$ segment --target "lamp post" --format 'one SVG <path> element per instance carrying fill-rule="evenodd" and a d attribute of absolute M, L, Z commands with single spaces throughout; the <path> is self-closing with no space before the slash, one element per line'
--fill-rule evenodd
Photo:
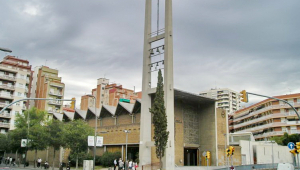
<path fill-rule="evenodd" d="M 125 158 L 125 163 L 127 160 L 127 147 L 128 137 L 128 133 L 130 133 L 130 131 L 128 130 L 124 130 L 124 131 L 126 134 L 126 145 Z M 125 165 L 125 169 L 127 170 L 126 167 Z"/>
<path fill-rule="evenodd" d="M 93 98 L 94 98 L 94 102 L 95 116 L 95 125 L 94 140 L 94 149 L 93 154 L 94 152 L 93 161 L 93 170 L 95 170 L 95 161 L 96 151 L 96 147 L 97 133 L 97 122 L 96 107 L 96 97 L 92 95 L 86 95 Z"/>
<path fill-rule="evenodd" d="M 0 46 L 0 51 L 8 52 L 11 53 L 13 51 L 7 48 L 1 48 Z"/>

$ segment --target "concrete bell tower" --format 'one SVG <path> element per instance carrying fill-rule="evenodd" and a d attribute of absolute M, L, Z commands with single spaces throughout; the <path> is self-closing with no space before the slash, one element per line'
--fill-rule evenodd
<path fill-rule="evenodd" d="M 173 77 L 173 39 L 172 16 L 172 0 L 165 0 L 165 28 L 160 30 L 157 25 L 157 30 L 153 32 L 151 29 L 152 4 L 152 0 L 146 0 L 145 21 L 144 39 L 143 66 L 142 91 L 141 121 L 140 124 L 140 139 L 139 158 L 141 166 L 151 164 L 151 148 L 153 145 L 151 134 L 151 125 L 152 127 L 151 118 L 152 120 L 151 114 L 148 109 L 151 108 L 151 93 L 155 92 L 155 88 L 152 88 L 151 83 L 151 74 L 153 71 L 152 67 L 158 65 L 163 66 L 164 78 L 164 97 L 167 116 L 168 125 L 167 129 L 169 132 L 169 137 L 165 154 L 165 156 L 163 159 L 163 170 L 174 170 L 175 166 L 175 162 L 174 127 L 174 100 Z M 163 53 L 163 60 L 155 59 L 154 60 L 155 56 L 159 55 Z M 158 14 L 159 12 L 159 4 L 158 6 Z M 158 53 L 160 54 L 155 54 L 154 52 Z"/>

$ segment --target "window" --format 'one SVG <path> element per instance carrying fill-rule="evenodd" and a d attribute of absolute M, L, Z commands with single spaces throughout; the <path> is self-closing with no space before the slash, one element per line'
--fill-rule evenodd
<path fill-rule="evenodd" d="M 20 77 L 21 79 L 25 79 L 25 76 L 22 74 L 20 74 Z"/>
<path fill-rule="evenodd" d="M 102 94 L 102 97 L 104 97 L 104 94 Z"/>
<path fill-rule="evenodd" d="M 9 73 L 9 77 L 13 77 L 14 76 L 13 73 Z"/>
<path fill-rule="evenodd" d="M 102 90 L 104 90 L 104 87 L 102 87 Z"/>
<path fill-rule="evenodd" d="M 15 115 L 18 115 L 19 113 L 19 111 L 15 111 Z"/>
<path fill-rule="evenodd" d="M 21 83 L 20 83 L 17 85 L 21 88 L 23 88 L 23 84 Z"/>
<path fill-rule="evenodd" d="M 2 71 L 0 71 L 0 75 L 4 75 L 4 72 Z"/>
<path fill-rule="evenodd" d="M 17 102 L 16 105 L 19 106 L 20 106 L 20 102 Z"/>
<path fill-rule="evenodd" d="M 20 92 L 18 92 L 18 96 L 22 96 L 22 93 Z"/>

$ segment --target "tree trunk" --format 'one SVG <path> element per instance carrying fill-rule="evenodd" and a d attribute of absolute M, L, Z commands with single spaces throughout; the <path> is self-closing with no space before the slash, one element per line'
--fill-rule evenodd
<path fill-rule="evenodd" d="M 55 156 L 55 150 L 56 152 L 55 148 L 53 148 L 54 152 L 52 165 L 52 170 L 54 170 L 54 166 Z"/>
<path fill-rule="evenodd" d="M 159 158 L 160 162 L 160 170 L 162 170 L 163 167 L 162 162 L 162 158 L 161 157 Z"/>
<path fill-rule="evenodd" d="M 36 168 L 36 164 L 37 156 L 37 149 L 35 149 L 35 155 L 34 164 L 34 168 Z"/>
<path fill-rule="evenodd" d="M 78 169 L 78 155 L 77 153 L 76 160 L 76 170 Z"/>
<path fill-rule="evenodd" d="M 15 165 L 18 159 L 18 149 L 17 149 L 15 157 Z"/>

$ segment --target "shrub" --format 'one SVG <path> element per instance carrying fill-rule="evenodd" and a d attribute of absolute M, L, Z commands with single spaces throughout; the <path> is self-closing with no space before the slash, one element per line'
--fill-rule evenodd
<path fill-rule="evenodd" d="M 111 152 L 105 152 L 101 158 L 100 159 L 101 165 L 105 167 L 113 166 L 114 159 L 118 159 L 117 160 L 121 157 L 121 153 L 119 152 L 109 153 Z"/>

